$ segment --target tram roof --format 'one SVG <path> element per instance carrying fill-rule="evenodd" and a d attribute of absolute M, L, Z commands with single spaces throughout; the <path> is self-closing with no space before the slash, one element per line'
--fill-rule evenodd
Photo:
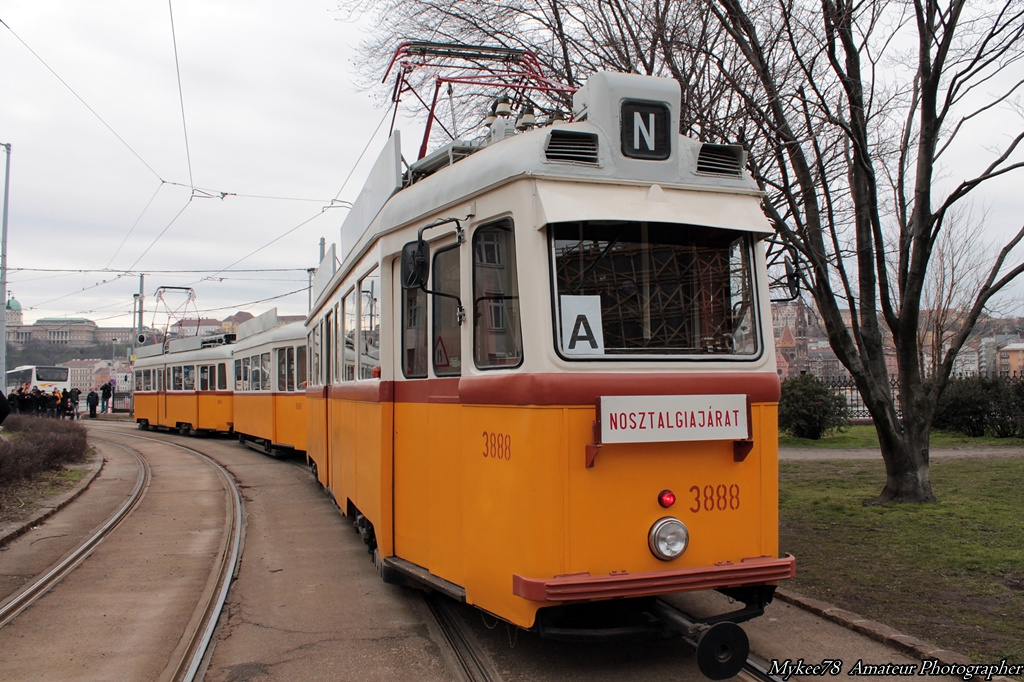
<path fill-rule="evenodd" d="M 637 123 L 628 119 L 626 105 L 630 102 L 659 106 L 670 112 L 670 131 L 678 130 L 679 85 L 673 80 L 636 74 L 595 73 L 573 100 L 577 122 L 516 132 L 511 118 L 496 121 L 483 139 L 455 141 L 414 164 L 403 175 L 398 132 L 389 140 L 341 229 L 342 272 L 364 254 L 376 239 L 395 230 L 405 228 L 494 188 L 525 178 L 537 181 L 537 225 L 572 220 L 644 220 L 660 222 L 682 222 L 766 234 L 773 232 L 760 207 L 761 192 L 745 168 L 745 152 L 738 145 L 712 145 L 675 133 L 665 135 L 666 153 L 663 159 L 640 158 L 628 153 L 627 145 L 649 131 L 637 129 Z M 313 292 L 322 292 L 335 274 L 332 260 L 330 272 L 318 272 Z M 723 193 L 746 197 L 747 201 L 721 201 Z"/>

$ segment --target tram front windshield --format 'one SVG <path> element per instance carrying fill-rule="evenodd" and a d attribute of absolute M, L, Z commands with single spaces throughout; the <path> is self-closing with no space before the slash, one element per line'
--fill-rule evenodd
<path fill-rule="evenodd" d="M 561 354 L 570 359 L 621 356 L 753 356 L 759 353 L 750 238 L 746 233 L 682 224 L 648 223 L 621 221 L 584 221 L 552 225 L 554 287 L 559 321 L 558 337 Z"/>

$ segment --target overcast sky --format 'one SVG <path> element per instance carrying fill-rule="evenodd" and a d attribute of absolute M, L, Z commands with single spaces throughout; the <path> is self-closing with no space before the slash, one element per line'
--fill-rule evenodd
<path fill-rule="evenodd" d="M 288 3 L 269 0 L 228 1 L 50 0 L 5 0 L 0 7 L 0 143 L 11 144 L 8 237 L 8 289 L 23 307 L 26 323 L 42 317 L 86 317 L 103 326 L 130 325 L 133 300 L 145 272 L 145 325 L 165 325 L 165 309 L 181 310 L 187 294 L 170 290 L 159 303 L 154 296 L 158 287 L 193 287 L 197 298 L 188 313 L 221 319 L 241 309 L 257 314 L 276 306 L 281 314 L 307 313 L 307 269 L 318 265 L 319 238 L 336 243 L 345 208 L 328 208 L 334 199 L 354 201 L 364 174 L 384 144 L 391 118 L 369 93 L 360 91 L 351 63 L 362 34 L 357 26 L 341 20 L 333 0 Z M 355 162 L 369 143 L 369 150 L 357 169 Z M 374 140 L 370 138 L 386 115 L 387 119 Z"/>

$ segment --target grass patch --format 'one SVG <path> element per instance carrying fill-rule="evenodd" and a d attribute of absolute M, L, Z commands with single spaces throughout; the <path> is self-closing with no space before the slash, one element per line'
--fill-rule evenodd
<path fill-rule="evenodd" d="M 940 502 L 932 505 L 895 504 L 865 507 L 861 501 L 876 497 L 886 481 L 881 461 L 780 462 L 780 549 L 797 557 L 797 577 L 785 585 L 796 591 L 834 604 L 985 663 L 1024 662 L 1024 645 L 1019 618 L 1024 609 L 1024 525 L 1021 521 L 1021 491 L 1024 487 L 1024 457 L 932 461 L 931 479 Z"/>
<path fill-rule="evenodd" d="M 4 422 L 3 436 L 0 440 L 0 521 L 7 522 L 26 517 L 47 498 L 74 485 L 76 473 L 65 469 L 65 465 L 85 462 L 88 450 L 85 428 L 76 422 L 22 415 L 11 415 Z"/>
<path fill-rule="evenodd" d="M 827 449 L 879 449 L 879 442 L 874 425 L 855 425 L 817 440 L 798 438 L 785 434 L 780 434 L 779 443 L 780 447 Z M 1024 438 L 998 438 L 989 436 L 972 438 L 958 432 L 934 430 L 929 443 L 931 448 L 969 446 L 1024 447 Z"/>
<path fill-rule="evenodd" d="M 36 474 L 30 479 L 0 487 L 0 525 L 26 519 L 56 496 L 71 490 L 88 474 L 88 468 L 75 468 L 66 470 L 46 471 Z"/>

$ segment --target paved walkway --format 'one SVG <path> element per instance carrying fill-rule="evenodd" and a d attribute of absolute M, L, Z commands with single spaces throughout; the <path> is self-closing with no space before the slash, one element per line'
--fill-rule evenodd
<path fill-rule="evenodd" d="M 881 459 L 880 450 L 868 448 L 836 449 L 820 448 L 801 448 L 779 447 L 779 460 L 792 460 Z M 1016 446 L 957 446 L 931 449 L 931 459 L 1000 458 L 1024 456 L 1024 447 Z"/>

